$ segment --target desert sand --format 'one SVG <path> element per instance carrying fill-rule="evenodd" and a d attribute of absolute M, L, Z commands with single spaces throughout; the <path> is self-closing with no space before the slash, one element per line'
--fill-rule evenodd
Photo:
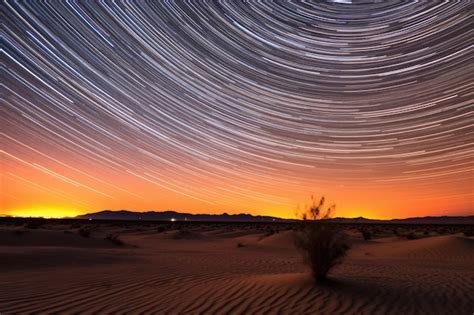
<path fill-rule="evenodd" d="M 43 226 L 37 229 L 26 229 L 14 226 L 5 226 L 0 228 L 0 314 L 40 313 L 89 314 L 113 313 L 118 314 L 316 314 L 472 314 L 474 310 L 474 239 L 461 234 L 433 235 L 414 240 L 392 235 L 365 241 L 356 232 L 349 232 L 352 246 L 344 262 L 333 270 L 328 283 L 315 285 L 293 242 L 293 231 L 285 230 L 269 235 L 249 225 L 243 226 L 201 224 L 185 230 L 168 229 L 160 234 L 155 226 L 118 226 L 102 224 L 91 228 L 91 234 L 86 237 L 80 235 L 77 228 L 66 225 Z M 104 239 L 109 234 L 118 235 L 125 244 L 121 245 Z"/>

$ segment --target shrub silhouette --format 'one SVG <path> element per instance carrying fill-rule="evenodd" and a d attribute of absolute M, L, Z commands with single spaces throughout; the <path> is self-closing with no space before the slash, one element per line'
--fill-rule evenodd
<path fill-rule="evenodd" d="M 43 224 L 43 220 L 39 218 L 38 219 L 34 219 L 28 220 L 26 224 L 25 223 L 25 228 L 28 229 L 36 229 L 40 228 Z"/>
<path fill-rule="evenodd" d="M 370 230 L 366 229 L 361 229 L 360 231 L 363 237 L 363 239 L 367 241 L 367 240 L 371 240 L 372 238 L 372 232 Z"/>
<path fill-rule="evenodd" d="M 467 229 L 464 231 L 464 235 L 468 237 L 470 237 L 474 236 L 474 229 Z"/>
<path fill-rule="evenodd" d="M 415 240 L 416 238 L 416 236 L 414 232 L 409 232 L 406 236 L 407 239 L 410 240 Z"/>
<path fill-rule="evenodd" d="M 157 229 L 157 233 L 163 233 L 165 231 L 165 227 L 163 226 L 159 226 Z"/>
<path fill-rule="evenodd" d="M 196 234 L 188 229 L 184 228 L 180 229 L 178 229 L 176 233 L 173 236 L 174 239 L 190 239 L 196 236 Z"/>
<path fill-rule="evenodd" d="M 305 261 L 311 269 L 314 280 L 317 282 L 323 281 L 327 279 L 327 275 L 333 267 L 341 263 L 349 247 L 346 244 L 344 235 L 341 231 L 338 226 L 320 219 L 328 219 L 336 207 L 334 205 L 328 208 L 325 214 L 322 213 L 322 208 L 324 204 L 324 197 L 317 203 L 314 202 L 314 198 L 312 197 L 313 204 L 303 216 L 303 224 L 300 231 L 296 233 L 295 240 L 296 247 L 302 251 Z"/>
<path fill-rule="evenodd" d="M 126 244 L 120 239 L 118 235 L 110 234 L 105 239 L 115 244 L 115 245 L 122 246 Z"/>
<path fill-rule="evenodd" d="M 264 237 L 268 237 L 271 236 L 276 233 L 275 230 L 271 229 L 269 229 L 264 235 Z"/>
<path fill-rule="evenodd" d="M 78 232 L 82 237 L 86 238 L 89 237 L 91 233 L 90 230 L 82 228 L 81 229 L 80 228 Z"/>

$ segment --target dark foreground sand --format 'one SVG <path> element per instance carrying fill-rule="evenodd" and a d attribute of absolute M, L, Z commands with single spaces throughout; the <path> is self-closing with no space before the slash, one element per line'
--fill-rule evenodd
<path fill-rule="evenodd" d="M 228 227 L 200 226 L 190 232 L 168 231 L 158 234 L 156 228 L 128 229 L 110 226 L 102 226 L 94 229 L 89 237 L 81 237 L 76 230 L 66 227 L 42 228 L 15 233 L 19 227 L 0 227 L 0 314 L 36 313 L 95 314 L 100 313 L 129 314 L 133 313 L 186 314 L 315 314 L 474 314 L 474 239 L 460 234 L 428 237 L 412 240 L 394 236 L 365 241 L 355 234 L 351 237 L 353 245 L 344 263 L 332 272 L 333 281 L 324 285 L 315 286 L 292 241 L 292 231 L 284 231 L 265 237 L 261 231 L 249 229 L 241 230 Z M 111 233 L 118 234 L 127 245 L 119 246 L 103 238 Z"/>

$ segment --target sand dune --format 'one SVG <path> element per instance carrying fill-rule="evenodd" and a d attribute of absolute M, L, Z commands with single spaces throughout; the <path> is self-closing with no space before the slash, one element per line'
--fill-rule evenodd
<path fill-rule="evenodd" d="M 153 228 L 147 231 L 121 231 L 120 238 L 131 246 L 119 247 L 102 239 L 108 233 L 105 228 L 85 239 L 76 234 L 65 234 L 61 231 L 29 231 L 22 235 L 16 235 L 10 230 L 0 230 L 1 280 L 0 312 L 7 314 L 48 313 L 104 313 L 127 314 L 133 313 L 188 314 L 313 314 L 471 314 L 474 306 L 470 293 L 474 287 L 474 240 L 460 235 L 438 236 L 414 240 L 396 238 L 359 242 L 353 246 L 344 264 L 333 271 L 331 283 L 315 286 L 298 253 L 293 247 L 292 232 L 286 231 L 264 237 L 264 233 L 257 234 L 253 231 L 211 231 L 204 229 L 186 233 L 186 237 L 176 237 L 177 230 L 157 234 Z"/>

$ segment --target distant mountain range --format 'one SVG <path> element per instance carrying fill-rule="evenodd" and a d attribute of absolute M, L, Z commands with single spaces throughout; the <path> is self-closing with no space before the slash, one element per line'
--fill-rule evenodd
<path fill-rule="evenodd" d="M 125 210 L 114 211 L 110 210 L 106 210 L 98 212 L 82 215 L 75 217 L 82 219 L 107 220 L 135 220 L 158 221 L 209 221 L 240 222 L 283 222 L 294 221 L 296 220 L 291 220 L 268 216 L 254 216 L 250 214 L 229 214 L 225 213 L 221 214 L 201 214 L 181 213 L 173 211 L 167 211 L 159 212 L 155 211 L 141 212 L 136 212 Z"/>
<path fill-rule="evenodd" d="M 172 211 L 164 211 L 160 212 L 156 211 L 138 212 L 123 210 L 116 211 L 110 210 L 106 210 L 77 216 L 76 218 L 81 219 L 106 220 L 126 220 L 133 221 L 137 220 L 154 221 L 203 221 L 226 222 L 294 222 L 297 220 L 291 219 L 286 219 L 269 216 L 256 216 L 249 214 L 229 214 L 225 213 L 221 214 L 199 214 L 183 213 Z M 334 218 L 328 220 L 338 223 L 352 223 L 356 224 L 360 223 L 397 224 L 474 224 L 474 216 L 445 216 L 433 217 L 430 216 L 426 217 L 420 217 L 401 219 L 383 220 L 369 219 L 361 217 L 355 218 Z"/>

